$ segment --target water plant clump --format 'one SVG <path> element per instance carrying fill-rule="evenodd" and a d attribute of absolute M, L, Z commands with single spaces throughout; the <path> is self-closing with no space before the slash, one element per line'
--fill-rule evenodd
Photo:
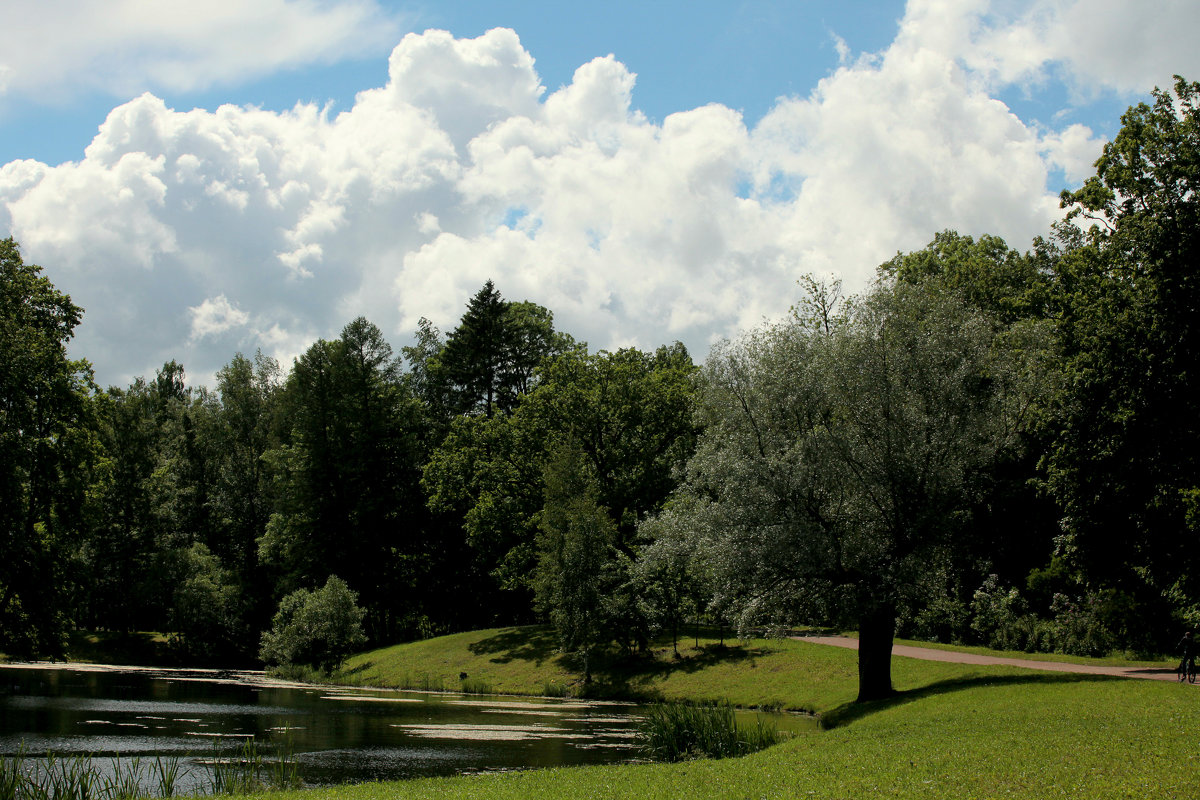
<path fill-rule="evenodd" d="M 733 706 L 727 702 L 704 704 L 676 703 L 661 703 L 651 706 L 638 725 L 638 736 L 641 752 L 654 761 L 679 761 L 697 758 L 722 758 L 747 755 L 780 742 L 784 737 L 772 723 L 759 714 L 752 725 L 738 724 Z"/>
<path fill-rule="evenodd" d="M 118 757 L 109 772 L 90 755 L 63 756 L 50 752 L 42 759 L 29 758 L 23 750 L 12 756 L 0 756 L 0 800 L 141 800 L 145 798 L 172 798 L 180 795 L 181 784 L 188 773 L 180 757 L 155 755 L 150 760 L 139 757 L 123 760 Z M 246 794 L 264 791 L 299 788 L 301 784 L 296 761 L 290 745 L 280 748 L 275 758 L 268 760 L 263 757 L 254 741 L 250 739 L 233 754 L 222 753 L 217 746 L 212 757 L 203 763 L 210 768 L 207 783 L 201 783 L 189 793 L 194 796 Z"/>

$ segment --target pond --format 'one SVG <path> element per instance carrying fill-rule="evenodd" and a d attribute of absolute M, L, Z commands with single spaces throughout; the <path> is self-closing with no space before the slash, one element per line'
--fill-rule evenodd
<path fill-rule="evenodd" d="M 0 755 L 89 754 L 110 767 L 114 757 L 153 759 L 155 754 L 179 757 L 185 775 L 180 784 L 185 790 L 210 786 L 210 763 L 251 741 L 264 754 L 291 752 L 301 779 L 307 786 L 568 765 L 612 763 L 636 759 L 636 704 L 320 687 L 270 682 L 260 674 L 188 670 L 117 670 L 67 666 L 51 668 L 0 668 Z"/>

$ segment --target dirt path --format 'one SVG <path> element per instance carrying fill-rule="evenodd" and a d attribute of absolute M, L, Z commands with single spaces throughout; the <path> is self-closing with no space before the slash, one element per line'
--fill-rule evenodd
<path fill-rule="evenodd" d="M 1001 657 L 904 645 L 893 645 L 892 655 L 926 660 L 967 664 L 1012 666 L 1030 669 L 1170 681 L 1177 681 L 1175 669 L 1170 667 L 1126 667 L 1091 665 Z M 856 638 L 837 636 L 793 636 L 796 640 L 857 650 L 859 643 Z"/>

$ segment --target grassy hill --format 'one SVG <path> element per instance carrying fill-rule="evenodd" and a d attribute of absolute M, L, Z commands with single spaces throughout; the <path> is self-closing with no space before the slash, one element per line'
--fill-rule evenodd
<path fill-rule="evenodd" d="M 562 769 L 321 789 L 296 795 L 298 800 L 379 800 L 383 798 L 563 798 L 893 797 L 902 798 L 991 797 L 1192 797 L 1200 771 L 1200 690 L 1179 684 L 895 659 L 893 672 L 898 696 L 861 707 L 850 702 L 857 690 L 854 652 L 793 641 L 753 641 L 722 648 L 712 639 L 681 646 L 681 659 L 673 658 L 669 647 L 657 648 L 654 658 L 632 664 L 610 663 L 599 673 L 597 691 L 631 690 L 663 698 L 725 698 L 743 705 L 774 704 L 824 713 L 828 727 L 745 758 L 669 765 L 648 764 Z M 460 672 L 499 691 L 541 692 L 544 684 L 577 688 L 577 676 L 554 651 L 549 633 L 540 628 L 512 628 L 473 632 L 364 653 L 349 663 L 342 679 L 365 684 L 398 686 L 441 681 L 446 689 L 458 689 Z"/>
<path fill-rule="evenodd" d="M 659 643 L 646 657 L 598 659 L 592 684 L 584 687 L 574 661 L 557 653 L 553 631 L 541 625 L 473 631 L 380 649 L 353 656 L 334 680 L 355 685 L 458 691 L 465 686 L 470 691 L 520 694 L 579 695 L 657 700 L 725 700 L 743 707 L 764 707 L 822 713 L 852 701 L 857 693 L 857 660 L 854 651 L 778 639 L 723 642 L 706 636 L 681 640 L 677 659 L 669 643 Z M 1000 668 L 984 669 L 955 664 L 896 659 L 892 671 L 897 690 L 915 689 L 932 683 L 1011 673 L 1016 670 Z"/>

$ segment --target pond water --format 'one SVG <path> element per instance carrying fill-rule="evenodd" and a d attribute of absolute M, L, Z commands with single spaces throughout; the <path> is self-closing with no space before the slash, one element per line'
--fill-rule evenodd
<path fill-rule="evenodd" d="M 220 753 L 231 754 L 250 740 L 268 757 L 281 749 L 292 753 L 304 784 L 314 785 L 563 765 L 608 763 L 634 758 L 635 706 L 626 704 L 274 685 L 244 673 L 223 675 L 199 671 L 96 671 L 66 668 L 44 669 L 7 668 L 0 670 L 0 755 L 88 754 L 108 762 L 112 756 L 153 758 L 154 754 L 178 756 L 193 785 L 206 786 L 205 765 Z"/>
<path fill-rule="evenodd" d="M 268 760 L 279 751 L 291 752 L 303 783 L 317 785 L 567 765 L 611 763 L 636 759 L 635 731 L 638 706 L 621 703 L 367 690 L 275 684 L 262 679 L 261 674 L 178 670 L 106 671 L 71 667 L 51 668 L 0 668 L 0 755 L 89 754 L 110 767 L 114 757 L 153 759 L 154 754 L 179 757 L 184 774 L 181 787 L 191 789 L 210 786 L 209 763 L 251 741 Z"/>

